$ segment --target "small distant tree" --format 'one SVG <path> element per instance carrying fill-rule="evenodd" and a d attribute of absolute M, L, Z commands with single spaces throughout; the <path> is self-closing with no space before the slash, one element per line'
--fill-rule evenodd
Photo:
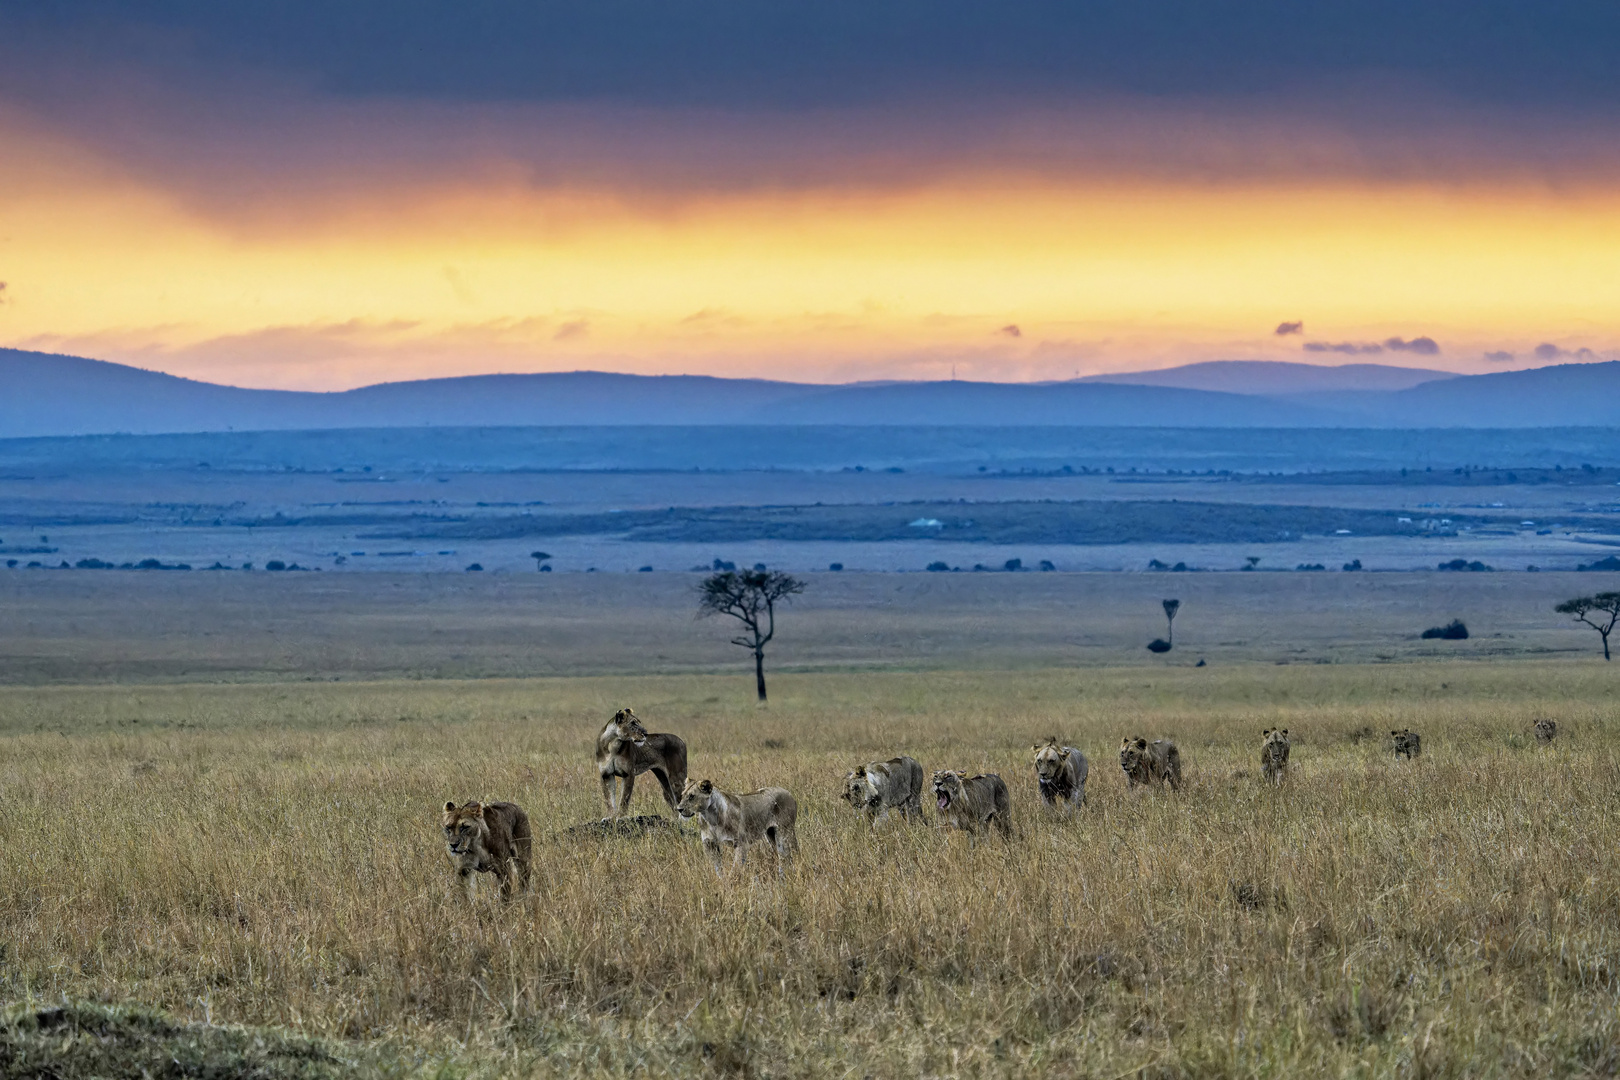
<path fill-rule="evenodd" d="M 1167 619 L 1167 644 L 1173 647 L 1173 621 L 1180 607 L 1180 599 L 1164 599 L 1163 606 Z"/>
<path fill-rule="evenodd" d="M 1605 660 L 1610 660 L 1609 637 L 1620 618 L 1620 592 L 1604 592 L 1591 597 L 1571 599 L 1556 606 L 1556 612 L 1571 615 L 1575 621 L 1583 623 L 1596 630 L 1601 636 Z"/>
<path fill-rule="evenodd" d="M 738 619 L 743 630 L 731 643 L 751 650 L 755 661 L 758 701 L 767 701 L 766 683 L 763 671 L 764 648 L 774 637 L 774 605 L 804 591 L 804 582 L 784 572 L 758 569 L 740 571 L 726 570 L 715 573 L 704 579 L 699 588 L 699 617 L 721 614 Z"/>
<path fill-rule="evenodd" d="M 530 558 L 534 559 L 537 563 L 537 571 L 544 569 L 544 563 L 552 558 L 551 554 L 541 551 L 530 552 Z"/>
<path fill-rule="evenodd" d="M 1255 556 L 1246 556 L 1246 565 L 1245 569 L 1253 572 L 1261 561 L 1261 557 Z"/>

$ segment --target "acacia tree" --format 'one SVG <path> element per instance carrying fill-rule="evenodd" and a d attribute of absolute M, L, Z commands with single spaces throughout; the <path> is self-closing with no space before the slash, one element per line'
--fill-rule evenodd
<path fill-rule="evenodd" d="M 1583 623 L 1598 631 L 1601 636 L 1605 660 L 1610 660 L 1609 637 L 1620 618 L 1620 592 L 1604 592 L 1591 597 L 1571 599 L 1556 606 L 1555 612 L 1571 615 L 1575 621 Z"/>
<path fill-rule="evenodd" d="M 803 591 L 804 582 L 784 572 L 757 569 L 739 571 L 729 570 L 715 573 L 706 578 L 699 587 L 699 617 L 721 614 L 736 618 L 742 625 L 742 633 L 731 643 L 751 650 L 755 660 L 758 701 L 768 700 L 763 669 L 764 647 L 774 636 L 774 610 L 775 604 Z"/>
<path fill-rule="evenodd" d="M 1167 644 L 1173 647 L 1173 621 L 1180 607 L 1180 599 L 1165 599 L 1162 604 L 1167 617 Z"/>
<path fill-rule="evenodd" d="M 530 553 L 530 558 L 534 559 L 537 563 L 537 570 L 544 569 L 544 563 L 552 558 L 551 554 L 540 551 L 535 551 Z"/>

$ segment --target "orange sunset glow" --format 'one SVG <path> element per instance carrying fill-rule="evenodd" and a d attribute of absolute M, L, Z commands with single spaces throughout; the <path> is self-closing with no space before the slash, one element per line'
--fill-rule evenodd
<path fill-rule="evenodd" d="M 1129 109 L 1060 130 L 1045 161 L 992 140 L 955 146 L 913 117 L 864 112 L 858 137 L 841 135 L 834 112 L 771 144 L 769 118 L 633 110 L 635 136 L 601 134 L 623 119 L 613 106 L 548 128 L 503 105 L 334 104 L 299 90 L 270 135 L 186 101 L 171 88 L 125 107 L 110 89 L 96 103 L 100 123 L 23 102 L 1 110 L 0 346 L 87 355 L 243 386 L 336 390 L 383 380 L 496 371 L 694 372 L 813 381 L 901 378 L 1054 379 L 1220 358 L 1339 361 L 1358 344 L 1426 336 L 1440 352 L 1382 359 L 1469 373 L 1529 365 L 1542 342 L 1570 355 L 1606 356 L 1620 341 L 1620 188 L 1602 167 L 1571 179 L 1531 168 L 1476 167 L 1493 145 L 1476 134 L 1466 154 L 1449 145 L 1410 168 L 1369 165 L 1379 154 L 1341 133 L 1285 139 L 1283 126 L 1155 113 L 1139 138 Z M 882 151 L 907 126 L 928 128 L 926 152 Z M 378 145 L 417 124 L 409 153 Z M 1304 333 L 1279 337 L 1273 328 L 1296 319 Z M 1342 352 L 1303 352 L 1307 341 Z"/>

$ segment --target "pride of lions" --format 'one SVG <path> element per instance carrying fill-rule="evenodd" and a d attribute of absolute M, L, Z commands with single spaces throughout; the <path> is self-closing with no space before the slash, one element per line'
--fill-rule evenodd
<path fill-rule="evenodd" d="M 789 791 L 773 786 L 746 793 L 725 792 L 708 779 L 688 779 L 686 742 L 673 734 L 649 733 L 631 709 L 620 709 L 598 735 L 595 756 L 607 820 L 619 817 L 628 808 L 636 776 L 650 771 L 659 783 L 666 801 L 680 818 L 698 820 L 703 849 L 720 873 L 723 847 L 732 847 L 735 863 L 741 865 L 750 846 L 763 842 L 775 850 L 779 868 L 797 850 L 797 802 Z M 467 802 L 459 807 L 451 800 L 444 806 L 443 829 L 449 855 L 459 877 L 471 888 L 474 873 L 493 873 L 504 899 L 527 888 L 531 870 L 532 833 L 526 813 L 512 802 Z M 941 827 L 976 835 L 994 830 L 1006 838 L 1012 835 L 1010 794 L 1000 775 L 947 769 L 934 772 L 930 783 Z M 841 796 L 873 829 L 893 815 L 921 821 L 924 769 L 913 757 L 899 756 L 856 766 L 845 775 Z M 1071 815 L 1084 805 L 1089 766 L 1085 754 L 1053 737 L 1032 746 L 1036 788 L 1045 807 Z M 1119 760 L 1129 788 L 1164 786 L 1178 792 L 1183 785 L 1181 755 L 1174 741 L 1127 737 L 1120 743 Z M 1292 749 L 1288 729 L 1264 729 L 1259 752 L 1263 781 L 1282 785 Z M 1421 738 L 1415 731 L 1391 731 L 1388 746 L 1396 757 L 1409 760 L 1421 755 Z M 1538 744 L 1547 745 L 1557 736 L 1556 721 L 1536 720 L 1533 733 Z"/>

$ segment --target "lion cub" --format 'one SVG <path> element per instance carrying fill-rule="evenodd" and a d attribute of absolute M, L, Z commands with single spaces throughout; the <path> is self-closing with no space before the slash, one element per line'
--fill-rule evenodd
<path fill-rule="evenodd" d="M 682 818 L 699 817 L 703 848 L 712 858 L 717 874 L 721 868 L 721 846 L 729 843 L 735 850 L 735 864 L 742 865 L 748 845 L 762 841 L 774 845 L 778 858 L 779 874 L 785 860 L 797 849 L 796 828 L 797 807 L 795 798 L 785 789 L 769 787 L 741 795 L 723 792 L 706 779 L 687 781 L 676 808 Z"/>
<path fill-rule="evenodd" d="M 673 811 L 677 806 L 678 794 L 685 785 L 687 772 L 687 750 L 683 740 L 673 734 L 649 734 L 630 708 L 619 710 L 607 723 L 599 735 L 596 746 L 596 762 L 602 786 L 602 793 L 608 819 L 617 817 L 628 808 L 633 792 L 636 775 L 650 771 L 660 782 L 666 801 Z M 616 792 L 618 778 L 623 780 L 622 794 Z"/>
<path fill-rule="evenodd" d="M 1549 719 L 1539 719 L 1534 722 L 1533 729 L 1535 741 L 1540 745 L 1546 746 L 1551 744 L 1557 736 L 1557 722 Z"/>
<path fill-rule="evenodd" d="M 1291 747 L 1288 729 L 1264 729 L 1260 755 L 1262 776 L 1276 785 L 1281 785 L 1288 765 Z"/>
<path fill-rule="evenodd" d="M 859 766 L 847 772 L 841 797 L 865 817 L 872 828 L 887 819 L 891 811 L 897 811 L 905 818 L 921 817 L 922 766 L 909 756 L 900 756 L 884 762 L 872 762 Z"/>
<path fill-rule="evenodd" d="M 1419 734 L 1408 729 L 1403 729 L 1396 731 L 1391 731 L 1393 752 L 1395 757 L 1400 758 L 1413 759 L 1421 754 L 1421 738 Z"/>
<path fill-rule="evenodd" d="M 1182 784 L 1181 765 L 1179 751 L 1173 741 L 1159 739 L 1150 744 L 1143 737 L 1127 738 L 1122 740 L 1120 751 L 1120 763 L 1128 781 L 1128 789 L 1140 785 L 1167 783 L 1178 792 Z"/>
<path fill-rule="evenodd" d="M 530 878 L 532 839 L 528 818 L 523 810 L 514 804 L 506 802 L 481 803 L 471 800 L 458 808 L 453 801 L 447 801 L 444 808 L 443 827 L 449 856 L 470 897 L 474 885 L 473 872 L 493 873 L 498 880 L 503 900 L 510 900 L 513 894 L 513 868 L 515 864 L 519 890 L 527 890 Z"/>
<path fill-rule="evenodd" d="M 987 831 L 993 825 L 1006 837 L 1011 835 L 1010 800 L 1007 787 L 999 776 L 993 773 L 968 776 L 964 771 L 944 770 L 933 773 L 932 788 L 942 820 L 942 827 L 960 829 L 972 835 Z"/>
<path fill-rule="evenodd" d="M 1035 770 L 1041 799 L 1049 809 L 1062 805 L 1070 814 L 1084 804 L 1085 786 L 1089 772 L 1089 764 L 1083 753 L 1074 748 L 1060 745 L 1054 735 L 1045 742 L 1033 744 Z"/>

